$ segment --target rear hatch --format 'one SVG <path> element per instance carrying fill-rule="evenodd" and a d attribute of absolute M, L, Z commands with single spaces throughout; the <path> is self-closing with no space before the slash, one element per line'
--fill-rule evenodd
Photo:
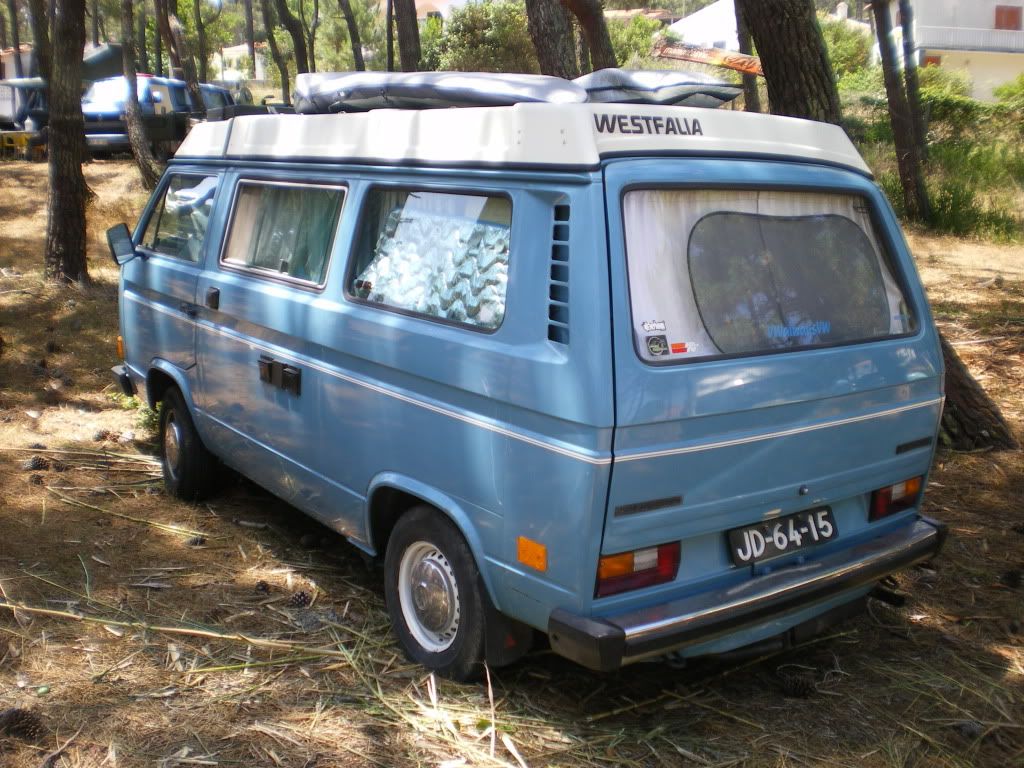
<path fill-rule="evenodd" d="M 898 228 L 876 186 L 857 173 L 806 164 L 694 158 L 614 161 L 605 167 L 613 299 L 616 396 L 614 460 L 601 554 L 608 555 L 680 542 L 680 566 L 675 580 L 651 589 L 620 593 L 603 604 L 610 610 L 676 590 L 732 582 L 858 543 L 908 521 L 909 512 L 872 524 L 867 515 L 872 490 L 927 474 L 941 405 L 941 357 L 923 293 Z M 787 541 L 779 548 L 747 532 L 749 526 Z"/>

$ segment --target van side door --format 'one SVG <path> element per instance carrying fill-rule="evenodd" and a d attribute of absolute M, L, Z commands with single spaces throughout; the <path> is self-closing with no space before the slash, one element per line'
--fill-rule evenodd
<path fill-rule="evenodd" d="M 200 308 L 198 352 L 197 422 L 211 448 L 222 458 L 281 497 L 307 511 L 319 509 L 326 459 L 320 452 L 320 347 L 313 340 L 315 326 L 325 320 L 316 307 L 322 300 L 346 188 L 335 181 L 307 179 L 240 178 L 234 186 L 226 232 L 217 261 L 202 276 L 198 287 Z"/>
<path fill-rule="evenodd" d="M 166 174 L 151 207 L 134 234 L 139 256 L 123 266 L 122 323 L 128 364 L 143 376 L 156 359 L 164 360 L 183 370 L 193 368 L 195 361 L 195 290 L 207 242 L 206 233 L 216 194 L 219 178 L 217 174 L 183 171 Z"/>

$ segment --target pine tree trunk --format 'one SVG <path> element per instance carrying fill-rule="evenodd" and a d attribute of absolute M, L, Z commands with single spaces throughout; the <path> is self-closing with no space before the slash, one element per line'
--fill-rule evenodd
<path fill-rule="evenodd" d="M 559 0 L 525 0 L 529 33 L 536 51 L 541 74 L 572 79 L 579 76 L 579 69 L 577 64 L 572 20 L 566 9 Z"/>
<path fill-rule="evenodd" d="M 6 21 L 6 17 L 0 12 L 0 49 L 6 49 L 8 46 L 8 41 Z M 0 77 L 6 77 L 6 73 L 0 73 Z M 0 69 L 2 69 L 1 65 Z"/>
<path fill-rule="evenodd" d="M 573 24 L 573 35 L 576 51 L 576 58 L 580 75 L 587 74 L 593 71 L 590 55 L 589 47 L 585 36 L 578 24 Z"/>
<path fill-rule="evenodd" d="M 359 31 L 357 22 L 351 5 L 350 0 L 339 0 L 339 5 L 345 20 L 348 30 L 353 57 L 354 67 L 355 71 L 365 71 L 365 65 Z"/>
<path fill-rule="evenodd" d="M 594 70 L 617 67 L 617 63 L 600 0 L 564 0 L 566 5 L 579 21 L 589 48 L 591 65 Z"/>
<path fill-rule="evenodd" d="M 161 170 L 151 151 L 148 139 L 145 133 L 137 94 L 133 12 L 133 0 L 121 0 L 121 25 L 123 70 L 126 81 L 126 89 L 127 95 L 125 117 L 127 132 L 133 157 L 139 170 L 145 189 L 154 190 L 160 177 Z"/>
<path fill-rule="evenodd" d="M 308 28 L 308 51 L 310 72 L 317 72 L 316 59 L 316 35 L 321 22 L 319 7 L 319 0 L 313 0 L 313 14 L 311 22 Z"/>
<path fill-rule="evenodd" d="M 309 62 L 305 40 L 304 31 L 300 22 L 291 12 L 288 8 L 285 0 L 274 0 L 278 18 L 292 39 L 295 58 L 296 70 L 300 74 L 309 72 Z"/>
<path fill-rule="evenodd" d="M 193 18 L 196 35 L 198 68 L 198 81 L 203 83 L 208 82 L 208 46 L 206 30 L 206 26 L 203 20 L 201 10 L 201 5 L 206 0 L 193 0 Z"/>
<path fill-rule="evenodd" d="M 741 0 L 734 0 L 734 8 L 737 24 L 738 45 L 740 53 L 747 55 L 753 55 L 753 49 L 751 33 L 743 12 L 743 4 Z M 757 76 L 749 73 L 742 73 L 742 85 L 744 97 L 744 111 L 759 113 L 761 109 Z"/>
<path fill-rule="evenodd" d="M 972 376 L 951 345 L 944 337 L 940 336 L 945 368 L 945 388 L 946 400 L 942 418 L 942 440 L 951 447 L 960 450 L 975 450 L 983 448 L 1012 449 L 1017 448 L 1018 444 L 999 408 Z"/>
<path fill-rule="evenodd" d="M 91 42 L 94 47 L 99 45 L 100 34 L 99 33 L 99 7 L 98 0 L 91 0 L 90 12 L 91 20 Z"/>
<path fill-rule="evenodd" d="M 252 4 L 253 0 L 243 0 L 245 21 L 245 36 L 249 58 L 249 78 L 254 81 L 257 75 L 256 64 L 255 33 L 253 11 Z"/>
<path fill-rule="evenodd" d="M 45 273 L 47 278 L 63 282 L 89 282 L 86 255 L 86 183 L 82 172 L 84 124 L 81 108 L 81 78 L 82 56 L 86 38 L 84 4 L 81 0 L 55 0 L 52 18 L 52 54 L 49 96 L 49 188 L 45 259 Z"/>
<path fill-rule="evenodd" d="M 289 91 L 289 73 L 286 60 L 277 43 L 274 31 L 277 25 L 273 4 L 274 0 L 260 0 L 262 15 L 268 43 L 272 56 L 281 76 L 282 100 L 284 104 L 290 104 Z"/>
<path fill-rule="evenodd" d="M 385 19 L 386 29 L 385 33 L 386 45 L 386 71 L 390 72 L 394 72 L 394 0 L 386 0 Z"/>
<path fill-rule="evenodd" d="M 417 71 L 420 65 L 421 51 L 418 23 L 416 17 L 416 11 L 415 0 L 394 0 L 393 4 L 397 31 L 400 65 L 403 72 Z"/>
<path fill-rule="evenodd" d="M 160 15 L 158 9 L 156 9 L 157 24 L 154 39 L 154 60 L 155 58 L 154 74 L 158 76 L 163 76 L 164 72 L 163 63 L 163 52 L 162 37 L 159 26 L 159 19 Z M 156 3 L 158 0 L 154 0 Z"/>
<path fill-rule="evenodd" d="M 881 56 L 889 112 L 907 216 L 912 219 L 930 221 L 931 209 L 924 180 L 921 160 L 917 150 L 909 106 L 897 70 L 896 58 L 891 37 L 891 28 L 888 4 L 876 3 L 872 5 Z"/>
<path fill-rule="evenodd" d="M 767 85 L 771 113 L 840 124 L 841 109 L 834 75 L 817 21 L 813 0 L 737 0 L 759 54 Z"/>
<path fill-rule="evenodd" d="M 903 38 L 904 64 L 904 77 L 915 141 L 921 162 L 927 161 L 927 133 L 921 104 L 919 82 L 913 33 L 913 10 L 909 0 L 899 0 Z"/>
<path fill-rule="evenodd" d="M 137 65 L 140 71 L 145 73 L 150 71 L 146 41 L 146 5 L 145 0 L 139 6 L 138 21 L 137 46 Z"/>
<path fill-rule="evenodd" d="M 177 0 L 155 0 L 159 31 L 167 46 L 172 68 L 181 72 L 191 99 L 193 111 L 205 116 L 205 105 L 201 94 L 195 60 L 192 55 L 183 28 L 177 15 L 178 11 Z"/>
<path fill-rule="evenodd" d="M 46 82 L 47 94 L 51 75 L 52 55 L 49 30 L 50 11 L 46 0 L 28 0 L 30 21 L 34 43 L 34 53 L 41 78 Z"/>
<path fill-rule="evenodd" d="M 11 40 L 14 50 L 14 66 L 15 76 L 20 78 L 25 76 L 21 56 L 17 4 L 16 0 L 8 0 L 8 6 L 11 22 Z"/>

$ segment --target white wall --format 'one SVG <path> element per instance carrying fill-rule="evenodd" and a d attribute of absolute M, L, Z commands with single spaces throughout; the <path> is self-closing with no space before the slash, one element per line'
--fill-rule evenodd
<path fill-rule="evenodd" d="M 986 29 L 995 29 L 995 9 L 997 5 L 1023 5 L 1022 0 L 916 0 L 913 4 L 915 19 L 918 25 L 933 26 L 947 26 Z"/>
<path fill-rule="evenodd" d="M 945 69 L 955 69 L 966 70 L 972 79 L 972 96 L 977 99 L 988 101 L 995 101 L 992 89 L 1014 79 L 1024 72 L 1024 54 L 968 51 L 945 51 L 929 49 L 925 54 L 941 56 L 941 67 Z"/>

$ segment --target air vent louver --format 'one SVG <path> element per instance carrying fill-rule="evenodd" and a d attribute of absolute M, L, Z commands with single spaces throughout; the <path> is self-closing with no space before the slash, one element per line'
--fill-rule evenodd
<path fill-rule="evenodd" d="M 553 211 L 552 246 L 551 250 L 548 318 L 548 339 L 556 343 L 569 344 L 569 229 L 570 209 L 568 205 L 555 205 Z"/>

